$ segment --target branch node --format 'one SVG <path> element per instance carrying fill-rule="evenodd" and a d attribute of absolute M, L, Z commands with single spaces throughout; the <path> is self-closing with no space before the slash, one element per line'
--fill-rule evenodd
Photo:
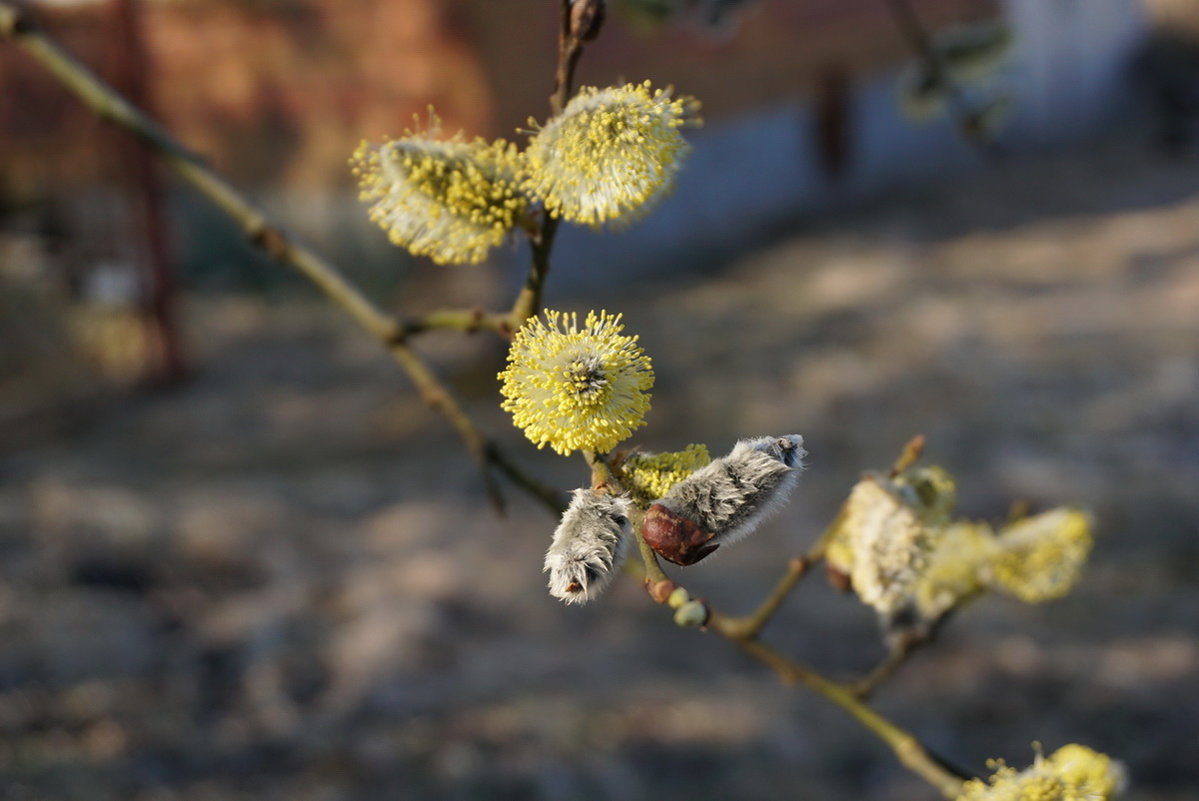
<path fill-rule="evenodd" d="M 286 262 L 286 256 L 290 247 L 286 237 L 279 229 L 263 221 L 259 221 L 248 230 L 248 238 L 251 243 L 262 250 L 273 259 Z"/>
<path fill-rule="evenodd" d="M 665 604 L 669 599 L 671 595 L 679 586 L 671 580 L 667 579 L 655 581 L 647 577 L 646 582 L 646 589 L 651 598 L 658 604 Z"/>
<path fill-rule="evenodd" d="M 36 28 L 34 21 L 19 7 L 6 4 L 0 7 L 0 36 L 15 38 L 32 33 Z"/>
<path fill-rule="evenodd" d="M 482 307 L 477 306 L 470 311 L 470 318 L 464 330 L 465 333 L 472 334 L 476 333 L 481 329 L 486 313 Z"/>

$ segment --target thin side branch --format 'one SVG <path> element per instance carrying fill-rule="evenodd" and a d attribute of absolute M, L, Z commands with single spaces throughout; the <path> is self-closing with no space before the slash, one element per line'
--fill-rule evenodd
<path fill-rule="evenodd" d="M 974 132 L 978 115 L 977 109 L 972 106 L 961 87 L 948 70 L 932 36 L 915 10 L 909 0 L 884 0 L 904 37 L 933 80 L 946 87 L 949 110 L 964 138 L 973 145 L 987 158 L 998 161 L 1003 155 L 1001 148 L 993 142 L 978 137 Z"/>
<path fill-rule="evenodd" d="M 530 235 L 529 239 L 532 251 L 531 266 L 524 285 L 514 303 L 511 313 L 511 322 L 517 328 L 540 311 L 542 292 L 550 267 L 550 256 L 560 221 L 546 212 L 536 233 Z"/>
<path fill-rule="evenodd" d="M 415 335 L 436 330 L 450 330 L 465 333 L 475 333 L 482 330 L 494 332 L 506 339 L 511 339 L 514 333 L 512 314 L 487 312 L 480 308 L 471 309 L 443 309 L 431 311 L 416 317 L 406 318 L 400 321 L 392 341 L 403 341 Z"/>
<path fill-rule="evenodd" d="M 528 235 L 532 251 L 531 264 L 526 281 L 514 303 L 511 312 L 512 323 L 516 329 L 541 310 L 542 291 L 550 269 L 550 258 L 560 221 L 545 211 L 538 227 Z M 581 34 L 576 28 L 571 0 L 561 0 L 558 58 L 554 89 L 550 99 L 551 113 L 556 116 L 563 111 L 573 91 L 574 73 L 585 44 L 583 36 L 593 36 L 597 28 Z"/>
<path fill-rule="evenodd" d="M 785 656 L 767 644 L 755 640 L 738 642 L 741 648 L 773 669 L 786 684 L 802 684 L 840 707 L 888 745 L 902 764 L 937 788 L 946 798 L 953 799 L 960 795 L 965 778 L 949 770 L 927 751 L 913 735 L 895 725 L 857 698 L 851 689 L 830 680 L 804 665 Z"/>
<path fill-rule="evenodd" d="M 785 572 L 768 595 L 754 612 L 744 617 L 729 617 L 715 614 L 709 624 L 725 637 L 734 640 L 749 640 L 757 637 L 811 567 L 823 559 L 829 542 L 841 525 L 844 517 L 843 507 L 834 520 L 828 525 L 808 552 L 789 561 Z"/>
<path fill-rule="evenodd" d="M 764 627 L 780 608 L 793 589 L 806 574 L 813 562 L 805 556 L 791 558 L 784 574 L 769 594 L 752 614 L 742 617 L 727 617 L 713 614 L 709 621 L 709 626 L 726 638 L 736 641 L 756 639 Z"/>
<path fill-rule="evenodd" d="M 851 685 L 851 690 L 859 699 L 866 700 L 906 662 L 914 651 L 928 641 L 928 637 L 915 635 L 902 639 L 889 649 L 887 655 L 864 677 Z"/>

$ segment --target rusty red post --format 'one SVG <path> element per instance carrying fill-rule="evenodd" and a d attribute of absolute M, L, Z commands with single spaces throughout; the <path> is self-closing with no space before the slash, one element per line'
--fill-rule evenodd
<path fill-rule="evenodd" d="M 171 261 L 169 239 L 164 212 L 164 194 L 162 181 L 152 154 L 144 144 L 122 132 L 121 141 L 129 176 L 128 190 L 136 209 L 135 219 L 143 230 L 133 239 L 142 243 L 137 256 L 144 277 L 143 294 L 144 312 L 154 345 L 155 363 L 148 366 L 147 377 L 153 382 L 172 383 L 183 377 L 184 365 L 176 318 L 175 285 Z M 153 104 L 149 85 L 150 60 L 145 45 L 140 0 L 114 0 L 115 33 L 114 84 L 133 104 L 153 115 Z"/>

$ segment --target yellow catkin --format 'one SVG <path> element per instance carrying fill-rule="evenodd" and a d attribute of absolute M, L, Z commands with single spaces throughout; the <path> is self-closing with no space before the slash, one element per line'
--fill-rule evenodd
<path fill-rule="evenodd" d="M 1023 771 L 1018 771 L 997 760 L 989 763 L 995 773 L 987 780 L 973 779 L 965 783 L 957 801 L 1110 801 L 1123 791 L 1126 781 L 1122 764 L 1099 752 L 1078 744 L 1070 744 L 1061 748 L 1048 758 L 1037 755 L 1033 765 Z"/>
<path fill-rule="evenodd" d="M 925 525 L 920 508 L 905 502 L 904 494 L 886 479 L 868 475 L 854 487 L 846 503 L 843 520 L 836 537 L 842 541 L 836 545 L 850 557 L 851 568 L 848 572 L 854 590 L 860 600 L 885 616 L 892 615 L 908 604 L 914 585 L 927 565 L 929 553 L 935 542 L 935 530 Z"/>
<path fill-rule="evenodd" d="M 927 565 L 913 586 L 912 594 L 920 620 L 934 622 L 962 601 L 983 590 L 985 570 L 997 546 L 989 524 L 959 521 L 945 527 L 938 536 L 936 544 L 929 554 Z"/>
<path fill-rule="evenodd" d="M 623 471 L 628 489 L 640 500 L 647 502 L 659 499 L 666 495 L 674 485 L 712 461 L 707 447 L 702 444 L 690 444 L 683 451 L 652 454 L 634 453 L 623 462 Z"/>
<path fill-rule="evenodd" d="M 388 233 L 392 242 L 418 256 L 427 256 L 437 263 L 478 263 L 511 232 L 525 211 L 529 202 L 518 186 L 519 156 L 514 145 L 501 140 L 490 143 L 480 139 L 470 142 L 458 140 L 439 141 L 428 134 L 410 134 L 375 147 L 363 141 L 350 160 L 360 184 L 360 199 L 370 204 L 369 216 Z"/>
<path fill-rule="evenodd" d="M 1037 603 L 1063 597 L 1074 586 L 1089 555 L 1093 542 L 1089 517 L 1078 509 L 1058 508 L 1013 523 L 1001 529 L 997 537 L 998 548 L 990 563 L 990 578 L 994 586 L 1028 603 Z"/>
<path fill-rule="evenodd" d="M 640 427 L 651 402 L 648 391 L 654 382 L 651 361 L 638 344 L 636 336 L 622 336 L 621 316 L 591 311 L 580 328 L 577 315 L 546 310 L 545 321 L 533 317 L 517 332 L 508 355 L 508 367 L 497 377 L 502 381 L 503 409 L 513 414 L 513 421 L 538 448 L 548 445 L 563 456 L 578 449 L 606 453 Z"/>
<path fill-rule="evenodd" d="M 670 89 L 651 90 L 649 82 L 602 89 L 584 86 L 560 114 L 547 122 L 533 137 L 524 155 L 523 188 L 535 199 L 543 203 L 549 213 L 570 221 L 596 226 L 606 223 L 627 224 L 640 218 L 673 188 L 676 175 L 690 148 L 679 130 L 686 125 L 697 125 L 698 102 L 689 97 L 674 98 Z"/>

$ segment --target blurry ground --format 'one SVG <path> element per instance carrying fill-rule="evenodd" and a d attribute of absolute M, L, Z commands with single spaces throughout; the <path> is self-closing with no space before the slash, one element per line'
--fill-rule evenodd
<path fill-rule="evenodd" d="M 0 471 L 0 796 L 9 801 L 290 801 L 364 799 L 930 799 L 935 795 L 821 698 L 779 686 L 773 676 L 717 639 L 677 628 L 627 580 L 590 608 L 564 608 L 546 595 L 539 565 L 554 520 L 514 493 L 505 519 L 484 507 L 480 483 L 445 424 L 423 407 L 375 345 L 320 303 L 195 299 L 189 308 L 197 374 L 182 390 L 107 404 L 28 438 L 5 432 Z M 990 598 L 965 611 L 878 696 L 879 707 L 944 754 L 975 771 L 992 755 L 1027 764 L 1031 743 L 1083 742 L 1127 760 L 1138 799 L 1191 799 L 1199 782 L 1199 405 L 1199 159 L 1166 163 L 1131 145 L 1106 145 L 1084 155 L 1043 157 L 961 187 L 925 191 L 849 216 L 807 222 L 715 275 L 581 300 L 548 295 L 554 306 L 620 308 L 653 357 L 658 379 L 653 412 L 639 442 L 663 450 L 701 439 L 722 453 L 738 435 L 803 432 L 812 466 L 785 517 L 747 543 L 689 571 L 688 583 L 731 611 L 748 608 L 784 562 L 823 526 L 860 469 L 885 466 L 910 434 L 927 433 L 932 457 L 959 475 L 962 513 L 1000 519 L 1012 498 L 1088 505 L 1097 517 L 1099 542 L 1085 580 L 1071 598 L 1038 608 Z M 784 648 L 841 677 L 863 671 L 881 654 L 870 615 L 812 578 L 767 631 Z M 582 467 L 529 449 L 497 410 L 494 376 L 504 349 L 484 339 L 427 341 L 482 419 L 526 463 L 565 488 L 584 480 Z M 473 271 L 457 285 L 413 291 L 489 302 L 499 281 Z"/>

